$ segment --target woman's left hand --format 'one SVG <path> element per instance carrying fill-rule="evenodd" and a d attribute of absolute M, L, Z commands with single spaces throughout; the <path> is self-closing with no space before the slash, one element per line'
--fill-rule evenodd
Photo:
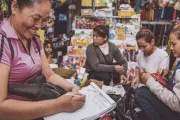
<path fill-rule="evenodd" d="M 123 66 L 117 65 L 113 66 L 115 67 L 116 72 L 122 73 L 124 70 Z"/>
<path fill-rule="evenodd" d="M 146 71 L 146 69 L 143 69 L 143 71 L 144 71 L 140 77 L 141 82 L 144 84 L 147 84 L 145 83 L 149 80 L 148 79 L 152 77 L 151 74 Z"/>
<path fill-rule="evenodd" d="M 74 85 L 72 89 L 72 92 L 78 92 L 80 89 L 80 87 L 76 85 Z"/>

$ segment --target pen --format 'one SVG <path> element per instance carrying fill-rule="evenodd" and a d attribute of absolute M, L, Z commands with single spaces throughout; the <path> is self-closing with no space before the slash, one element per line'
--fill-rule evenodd
<path fill-rule="evenodd" d="M 76 96 L 81 96 L 77 94 L 75 94 L 67 93 L 66 95 L 75 97 Z"/>

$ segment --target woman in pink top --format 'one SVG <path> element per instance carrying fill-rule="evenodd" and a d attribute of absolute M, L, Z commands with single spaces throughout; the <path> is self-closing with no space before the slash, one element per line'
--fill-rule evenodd
<path fill-rule="evenodd" d="M 10 16 L 8 18 L 3 20 L 0 26 L 0 71 L 1 69 L 0 76 L 0 120 L 24 120 L 34 119 L 53 114 L 60 112 L 69 112 L 74 111 L 82 107 L 85 101 L 85 96 L 80 94 L 76 97 L 64 95 L 56 99 L 40 101 L 36 102 L 29 101 L 25 101 L 25 99 L 12 96 L 8 96 L 8 91 L 7 91 L 9 83 L 15 83 L 22 84 L 35 77 L 42 72 L 45 76 L 48 82 L 58 85 L 62 87 L 69 92 L 75 92 L 72 94 L 78 94 L 76 93 L 79 89 L 79 87 L 66 81 L 61 77 L 55 74 L 49 66 L 47 59 L 42 47 L 42 44 L 38 37 L 36 37 L 37 43 L 40 47 L 40 56 L 36 43 L 32 39 L 32 38 L 38 29 L 45 27 L 50 14 L 51 6 L 51 0 L 8 0 Z M 12 49 L 13 48 L 14 54 L 12 54 Z M 4 35 L 6 37 L 1 37 Z"/>

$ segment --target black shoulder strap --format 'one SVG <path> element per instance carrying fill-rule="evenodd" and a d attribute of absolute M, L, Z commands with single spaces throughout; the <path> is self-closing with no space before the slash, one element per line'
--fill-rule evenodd
<path fill-rule="evenodd" d="M 0 51 L 0 59 L 2 56 L 3 52 L 4 40 L 5 37 L 8 42 L 10 48 L 11 54 L 11 60 L 15 59 L 14 58 L 14 50 L 12 45 L 11 40 L 8 39 L 4 34 L 0 33 L 2 36 L 1 46 Z"/>
<path fill-rule="evenodd" d="M 40 47 L 37 41 L 36 37 L 34 37 L 32 38 L 37 47 L 39 53 L 40 55 Z"/>
<path fill-rule="evenodd" d="M 4 40 L 4 38 L 2 34 L 2 39 L 0 49 L 0 62 L 2 57 L 3 52 Z"/>
<path fill-rule="evenodd" d="M 8 41 L 11 52 L 11 60 L 15 59 L 14 58 L 14 50 L 12 45 L 11 40 L 6 39 L 8 40 L 6 41 Z"/>

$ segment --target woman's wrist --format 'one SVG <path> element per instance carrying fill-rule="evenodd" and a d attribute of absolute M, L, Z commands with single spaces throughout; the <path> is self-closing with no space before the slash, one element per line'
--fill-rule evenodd
<path fill-rule="evenodd" d="M 43 116 L 45 116 L 58 113 L 59 112 L 63 111 L 63 109 L 60 104 L 60 101 L 58 100 L 59 98 L 55 99 L 48 100 L 40 101 L 39 102 L 41 110 L 42 117 Z"/>
<path fill-rule="evenodd" d="M 72 90 L 72 92 L 78 92 L 80 89 L 80 87 L 74 84 Z"/>
<path fill-rule="evenodd" d="M 61 101 L 62 99 L 61 99 L 61 96 L 59 98 L 55 99 L 55 105 L 54 108 L 56 112 L 64 112 L 64 105 L 63 105 L 63 102 Z M 61 99 L 61 100 L 60 99 Z"/>

